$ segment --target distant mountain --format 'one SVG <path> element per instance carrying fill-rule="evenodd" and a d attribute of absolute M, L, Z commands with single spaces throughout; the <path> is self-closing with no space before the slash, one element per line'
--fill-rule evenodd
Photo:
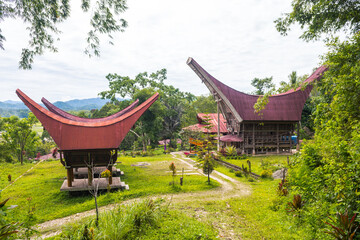
<path fill-rule="evenodd" d="M 67 110 L 76 110 L 74 111 L 82 110 L 86 110 L 99 109 L 108 102 L 109 102 L 109 100 L 97 98 L 92 98 L 88 99 L 76 99 L 63 102 L 62 101 L 58 101 L 54 103 L 53 104 L 59 108 L 60 108 L 66 111 Z"/>
<path fill-rule="evenodd" d="M 20 101 L 16 101 L 6 100 L 8 101 L 0 102 L 0 109 L 27 109 L 27 108 L 24 103 Z"/>
<path fill-rule="evenodd" d="M 95 109 L 99 109 L 110 100 L 106 100 L 98 98 L 90 98 L 88 99 L 75 99 L 67 101 L 57 101 L 52 104 L 63 110 L 68 111 L 90 110 Z M 29 111 L 24 102 L 18 101 L 7 100 L 2 102 L 0 100 L 0 116 L 4 117 L 8 117 L 12 115 L 16 115 L 22 117 L 26 116 Z M 121 101 L 124 99 L 118 99 Z M 44 106 L 42 103 L 40 105 Z"/>

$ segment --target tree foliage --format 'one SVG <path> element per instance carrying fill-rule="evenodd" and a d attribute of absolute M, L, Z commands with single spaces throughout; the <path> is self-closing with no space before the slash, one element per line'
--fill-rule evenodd
<path fill-rule="evenodd" d="M 159 138 L 169 138 L 172 143 L 174 139 L 178 137 L 178 133 L 181 129 L 182 117 L 186 110 L 187 105 L 194 100 L 195 96 L 189 93 L 181 91 L 171 85 L 168 85 L 164 82 L 167 78 L 167 72 L 165 68 L 154 73 L 149 74 L 146 72 L 138 74 L 134 79 L 127 76 L 121 76 L 117 74 L 109 74 L 107 78 L 109 82 L 109 89 L 98 94 L 103 98 L 110 99 L 112 103 L 118 104 L 117 96 L 128 97 L 133 100 L 138 98 L 142 103 L 153 94 L 159 91 L 160 97 L 139 120 L 136 124 L 133 133 L 137 135 L 138 139 L 143 146 L 143 150 L 145 151 L 147 145 L 151 142 L 155 142 L 159 140 Z"/>
<path fill-rule="evenodd" d="M 186 111 L 183 116 L 182 121 L 182 127 L 185 127 L 190 125 L 195 124 L 198 122 L 196 117 L 198 113 L 216 113 L 217 111 L 217 105 L 215 101 L 213 96 L 211 94 L 207 95 L 196 96 L 194 101 L 190 102 L 186 105 Z"/>
<path fill-rule="evenodd" d="M 304 146 L 301 154 L 297 158 L 294 166 L 290 172 L 290 182 L 295 190 L 299 192 L 307 199 L 309 204 L 312 209 L 318 209 L 322 206 L 328 206 L 327 212 L 334 214 L 337 212 L 343 212 L 347 210 L 350 212 L 358 212 L 360 209 L 358 188 L 360 190 L 360 167 L 359 163 L 360 155 L 360 67 L 358 54 L 360 50 L 360 35 L 357 34 L 349 40 L 344 42 L 335 41 L 329 44 L 330 51 L 326 55 L 324 59 L 329 68 L 318 87 L 322 94 L 319 98 L 314 117 L 315 135 L 313 140 L 307 142 Z M 316 216 L 317 212 L 312 212 L 310 215 L 318 219 L 322 216 Z M 313 231 L 318 231 L 315 227 Z"/>
<path fill-rule="evenodd" d="M 71 8 L 69 0 L 24 0 L 20 1 L 6 0 L 0 0 L 0 22 L 7 18 L 15 18 L 23 21 L 28 25 L 27 29 L 30 39 L 28 43 L 28 47 L 22 49 L 21 58 L 18 66 L 23 69 L 31 69 L 35 56 L 43 54 L 47 50 L 53 52 L 58 52 L 55 43 L 55 37 L 61 33 L 58 27 L 59 23 L 63 22 L 70 17 Z M 88 0 L 81 0 L 81 9 L 85 12 L 91 12 L 90 25 L 90 29 L 86 40 L 88 45 L 85 50 L 85 53 L 90 56 L 99 56 L 100 52 L 100 43 L 99 34 L 107 34 L 110 39 L 112 39 L 112 34 L 116 32 L 122 32 L 127 26 L 127 22 L 123 19 L 115 19 L 127 9 L 126 0 L 98 0 L 94 1 Z M 5 37 L 0 30 L 0 48 L 4 49 L 4 45 Z"/>
<path fill-rule="evenodd" d="M 360 2 L 352 0 L 338 0 L 334 1 L 312 0 L 292 0 L 292 12 L 284 14 L 284 16 L 275 21 L 277 30 L 283 35 L 287 35 L 291 25 L 298 23 L 305 32 L 299 37 L 307 41 L 312 40 L 318 40 L 321 36 L 323 34 L 330 36 L 341 31 L 345 31 L 355 35 L 360 29 Z"/>
<path fill-rule="evenodd" d="M 318 95 L 313 100 L 316 105 L 316 109 L 313 114 L 315 134 L 314 139 L 305 143 L 301 152 L 295 159 L 291 168 L 289 182 L 293 190 L 302 195 L 307 202 L 305 219 L 312 229 L 315 238 L 325 238 L 321 234 L 325 228 L 324 223 L 327 214 L 333 215 L 340 212 L 360 212 L 359 196 L 360 180 L 359 176 L 360 142 L 360 65 L 359 61 L 360 41 L 359 31 L 360 27 L 360 2 L 348 0 L 340 1 L 306 1 L 294 0 L 292 4 L 294 10 L 276 21 L 278 31 L 285 36 L 292 24 L 299 23 L 304 31 L 301 37 L 305 40 L 318 40 L 324 33 L 327 37 L 329 52 L 323 57 L 323 61 L 329 68 L 317 86 Z M 333 36 L 341 30 L 347 33 L 348 39 L 342 42 Z"/>
<path fill-rule="evenodd" d="M 4 124 L 4 132 L 2 133 L 3 143 L 6 146 L 5 149 L 9 149 L 17 158 L 23 165 L 24 156 L 32 152 L 35 148 L 39 140 L 39 138 L 36 133 L 36 132 L 32 130 L 33 125 L 37 122 L 36 118 L 31 112 L 27 118 L 20 119 L 15 116 L 8 118 L 3 118 Z"/>
<path fill-rule="evenodd" d="M 266 78 L 261 79 L 259 78 L 255 78 L 251 81 L 251 85 L 255 87 L 257 89 L 253 93 L 257 95 L 263 95 L 267 92 L 271 91 L 275 86 L 273 82 L 272 83 L 273 77 L 268 77 Z"/>

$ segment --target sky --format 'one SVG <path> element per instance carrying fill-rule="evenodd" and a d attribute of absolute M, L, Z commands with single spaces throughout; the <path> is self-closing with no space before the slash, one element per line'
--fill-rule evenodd
<path fill-rule="evenodd" d="M 274 20 L 291 10 L 291 0 L 227 0 L 223 1 L 207 0 L 128 0 L 128 9 L 121 17 L 127 20 L 129 25 L 123 33 L 114 34 L 114 45 L 108 45 L 108 38 L 102 38 L 100 58 L 89 58 L 83 53 L 86 46 L 86 35 L 89 30 L 89 16 L 81 11 L 78 1 L 72 1 L 71 17 L 58 27 L 63 33 L 58 36 L 60 40 L 55 43 L 58 48 L 58 53 L 47 52 L 42 56 L 35 58 L 32 70 L 19 70 L 18 65 L 21 49 L 27 46 L 28 36 L 25 24 L 21 20 L 7 19 L 1 23 L 1 29 L 6 38 L 5 51 L 0 50 L 0 101 L 9 100 L 18 100 L 15 90 L 19 88 L 38 103 L 42 96 L 53 102 L 97 97 L 99 92 L 109 89 L 106 74 L 115 73 L 122 76 L 134 77 L 141 72 L 154 72 L 166 67 L 168 73 L 166 82 L 184 91 L 198 95 L 209 94 L 208 90 L 195 73 L 186 64 L 187 57 L 192 57 L 206 70 L 220 81 L 242 92 L 252 92 L 251 80 L 256 77 L 260 78 L 273 76 L 273 81 L 277 84 L 281 81 L 288 81 L 288 75 L 293 71 L 297 71 L 298 75 L 311 74 L 314 68 L 321 64 L 320 56 L 327 51 L 323 42 L 306 42 L 300 39 L 301 29 L 295 25 L 286 37 L 276 31 Z"/>

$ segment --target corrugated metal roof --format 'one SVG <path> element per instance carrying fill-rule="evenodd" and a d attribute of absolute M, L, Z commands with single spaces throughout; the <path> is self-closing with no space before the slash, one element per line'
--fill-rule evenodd
<path fill-rule="evenodd" d="M 121 116 L 112 119 L 95 122 L 81 122 L 68 119 L 53 113 L 42 107 L 17 88 L 16 92 L 19 97 L 34 114 L 39 120 L 61 150 L 78 150 L 101 149 L 116 149 L 120 144 L 130 129 L 145 111 L 156 101 L 159 96 L 158 92 L 155 94 L 146 101 L 136 108 Z"/>
<path fill-rule="evenodd" d="M 218 125 L 218 120 L 217 113 L 211 113 L 207 114 L 203 113 L 199 113 L 198 112 L 197 117 L 199 123 L 194 125 L 189 126 L 182 129 L 185 129 L 193 131 L 200 131 L 206 133 L 210 133 L 212 134 L 217 133 Z M 220 133 L 227 133 L 228 131 L 227 132 L 226 122 L 222 114 L 220 114 Z M 205 128 L 208 125 L 204 124 L 207 120 L 211 125 L 212 126 L 209 130 Z"/>
<path fill-rule="evenodd" d="M 251 95 L 236 90 L 224 84 L 216 79 L 207 72 L 193 59 L 189 58 L 187 64 L 193 67 L 193 69 L 197 74 L 201 76 L 202 80 L 207 81 L 218 89 L 226 98 L 244 121 L 300 121 L 303 107 L 313 87 L 311 83 L 315 80 L 321 78 L 322 74 L 327 70 L 327 66 L 321 66 L 305 81 L 307 84 L 305 89 L 298 88 L 294 91 L 293 89 L 281 94 L 274 95 L 269 97 L 269 101 L 264 110 L 262 110 L 260 114 L 254 112 L 254 105 L 259 97 L 259 95 Z"/>

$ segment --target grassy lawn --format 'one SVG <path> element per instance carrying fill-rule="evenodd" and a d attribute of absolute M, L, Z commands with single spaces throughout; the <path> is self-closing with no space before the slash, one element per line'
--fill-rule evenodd
<path fill-rule="evenodd" d="M 236 177 L 234 172 L 227 168 L 219 165 L 216 170 L 241 182 L 250 184 L 252 191 L 251 195 L 238 198 L 232 198 L 223 201 L 209 202 L 204 202 L 200 203 L 195 201 L 190 204 L 192 209 L 187 209 L 189 214 L 196 209 L 202 209 L 207 214 L 198 217 L 205 221 L 220 224 L 232 234 L 235 239 L 241 238 L 242 239 L 311 239 L 304 227 L 301 223 L 301 219 L 295 217 L 286 211 L 285 207 L 287 202 L 291 201 L 292 196 L 283 197 L 279 197 L 276 190 L 280 179 L 260 179 L 254 182 L 249 182 L 246 177 Z M 254 166 L 254 172 L 259 171 L 261 160 L 268 161 L 276 165 L 281 164 L 285 164 L 287 160 L 287 156 L 265 156 L 263 157 L 250 157 L 248 158 Z M 232 160 L 234 164 L 243 161 L 247 160 Z M 220 212 L 223 214 L 218 214 Z"/>
<path fill-rule="evenodd" d="M 269 169 L 275 171 L 284 167 L 287 165 L 287 156 L 275 155 L 272 156 L 261 156 L 247 157 L 249 158 L 239 160 L 227 159 L 225 161 L 241 167 L 243 164 L 245 168 L 249 166 L 248 165 L 247 160 L 250 160 L 251 164 L 251 168 L 252 172 L 253 172 L 260 175 L 263 169 Z"/>
<path fill-rule="evenodd" d="M 63 217 L 95 208 L 94 207 L 94 201 L 89 192 L 79 196 L 72 196 L 65 192 L 60 192 L 60 188 L 66 175 L 65 168 L 61 165 L 59 161 L 47 161 L 41 163 L 14 184 L 2 192 L 2 199 L 10 197 L 9 205 L 18 205 L 19 207 L 14 209 L 14 217 L 20 220 L 28 210 L 28 198 L 32 197 L 31 204 L 36 206 L 35 215 L 37 223 Z M 117 191 L 109 193 L 103 193 L 98 198 L 98 203 L 101 206 L 127 199 L 143 196 L 147 196 L 160 194 L 185 192 L 207 190 L 219 186 L 214 180 L 212 185 L 206 184 L 206 177 L 198 175 L 194 175 L 184 176 L 184 187 L 178 184 L 179 175 L 177 178 L 177 183 L 175 187 L 168 184 L 173 180 L 168 168 L 169 164 L 173 161 L 179 170 L 183 167 L 180 161 L 175 160 L 169 155 L 161 155 L 152 157 L 120 157 L 117 166 L 126 174 L 120 179 L 130 186 L 130 191 Z M 146 162 L 151 164 L 145 167 L 136 167 L 131 165 L 138 162 Z"/>
<path fill-rule="evenodd" d="M 75 240 L 80 239 L 150 239 L 156 240 L 161 239 L 217 239 L 218 234 L 215 228 L 208 224 L 198 221 L 194 218 L 187 215 L 180 211 L 168 208 L 168 203 L 158 199 L 154 201 L 146 199 L 125 205 L 121 205 L 111 211 L 100 214 L 99 224 L 97 227 L 93 218 L 85 218 L 78 222 L 63 226 L 61 234 L 45 239 L 52 240 L 71 239 Z M 86 226 L 92 230 L 92 238 L 84 238 L 83 233 Z"/>
<path fill-rule="evenodd" d="M 1 165 L 0 170 L 0 189 L 3 189 L 11 183 L 8 180 L 8 176 L 10 173 L 11 177 L 12 182 L 13 181 L 22 174 L 35 165 L 31 163 L 24 162 L 23 166 L 19 163 L 8 163 L 4 162 L 0 164 Z"/>

